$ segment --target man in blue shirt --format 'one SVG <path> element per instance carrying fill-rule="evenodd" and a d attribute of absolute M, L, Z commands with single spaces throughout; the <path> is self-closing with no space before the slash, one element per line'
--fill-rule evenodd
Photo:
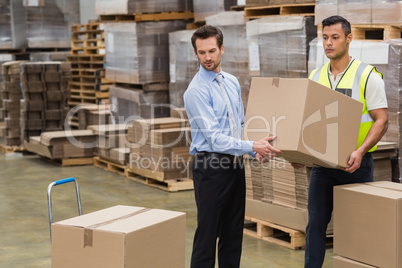
<path fill-rule="evenodd" d="M 194 184 L 195 197 L 197 208 L 197 228 L 195 233 L 191 263 L 191 268 L 215 268 L 216 241 L 218 237 L 218 259 L 219 267 L 239 267 L 241 254 L 245 207 L 245 175 L 242 154 L 250 154 L 260 161 L 273 157 L 281 151 L 271 146 L 269 142 L 275 139 L 275 137 L 267 137 L 259 141 L 247 141 L 241 140 L 241 133 L 244 122 L 244 110 L 241 98 L 241 90 L 237 78 L 230 74 L 222 71 L 221 64 L 221 57 L 224 52 L 223 35 L 219 29 L 205 24 L 192 35 L 192 44 L 194 48 L 195 54 L 201 65 L 198 72 L 194 77 L 184 95 L 185 108 L 191 125 L 192 143 L 190 147 L 190 154 L 195 155 L 192 167 Z"/>

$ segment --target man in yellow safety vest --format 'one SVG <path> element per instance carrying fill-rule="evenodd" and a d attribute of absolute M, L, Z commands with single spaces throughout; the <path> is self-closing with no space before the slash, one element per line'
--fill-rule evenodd
<path fill-rule="evenodd" d="M 388 128 L 387 102 L 382 75 L 373 67 L 349 56 L 349 45 L 352 40 L 351 27 L 347 20 L 339 16 L 332 16 L 322 21 L 323 45 L 326 55 L 330 60 L 327 64 L 313 71 L 309 78 L 319 83 L 358 100 L 364 104 L 363 108 L 357 147 L 350 155 L 347 168 L 342 170 L 318 167 L 312 169 L 309 186 L 308 201 L 308 209 L 309 221 L 306 232 L 305 268 L 321 268 L 324 260 L 326 247 L 326 228 L 331 219 L 333 207 L 333 187 L 337 185 L 368 182 L 373 181 L 373 159 L 370 152 L 376 150 L 376 145 Z M 293 165 L 297 167 L 298 163 Z"/>

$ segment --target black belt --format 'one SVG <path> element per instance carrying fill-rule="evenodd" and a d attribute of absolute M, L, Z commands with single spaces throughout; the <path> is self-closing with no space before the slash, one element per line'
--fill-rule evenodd
<path fill-rule="evenodd" d="M 199 152 L 195 155 L 198 157 L 201 157 L 215 159 L 228 159 L 229 162 L 237 163 L 243 160 L 243 156 L 238 156 L 227 154 L 218 153 L 214 152 L 210 152 L 202 151 L 203 152 Z"/>

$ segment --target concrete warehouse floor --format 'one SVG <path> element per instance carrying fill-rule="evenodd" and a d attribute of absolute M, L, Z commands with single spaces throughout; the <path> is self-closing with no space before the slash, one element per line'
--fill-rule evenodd
<path fill-rule="evenodd" d="M 5 154 L 0 153 L 0 268 L 23 268 L 36 267 L 45 268 L 51 266 L 51 246 L 49 236 L 49 228 L 47 202 L 46 194 L 48 185 L 53 181 L 70 177 L 75 177 L 79 183 L 81 194 L 83 213 L 88 213 L 119 204 L 171 210 L 185 212 L 187 216 L 186 239 L 186 267 L 189 267 L 193 236 L 196 226 L 196 209 L 193 191 L 186 191 L 171 193 L 135 182 L 125 177 L 91 166 L 60 167 L 47 162 L 35 155 L 24 155 L 20 153 Z M 304 250 L 292 250 L 245 235 L 244 240 L 241 267 L 246 268 L 283 268 L 303 267 Z M 74 184 L 70 183 L 60 186 L 54 187 L 52 191 L 54 222 L 78 215 Z M 332 249 L 327 249 L 327 253 L 324 267 L 332 267 Z"/>

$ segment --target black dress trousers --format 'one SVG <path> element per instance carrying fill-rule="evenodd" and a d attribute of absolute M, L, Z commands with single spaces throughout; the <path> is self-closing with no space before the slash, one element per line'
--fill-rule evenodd
<path fill-rule="evenodd" d="M 197 153 L 192 166 L 195 197 L 197 208 L 197 221 L 198 225 L 195 233 L 191 263 L 191 268 L 213 268 L 215 264 L 216 248 L 216 244 L 218 240 L 218 263 L 220 268 L 238 268 L 240 265 L 240 260 L 242 247 L 245 207 L 245 179 L 244 164 L 242 158 L 238 159 L 231 155 L 212 153 Z"/>

